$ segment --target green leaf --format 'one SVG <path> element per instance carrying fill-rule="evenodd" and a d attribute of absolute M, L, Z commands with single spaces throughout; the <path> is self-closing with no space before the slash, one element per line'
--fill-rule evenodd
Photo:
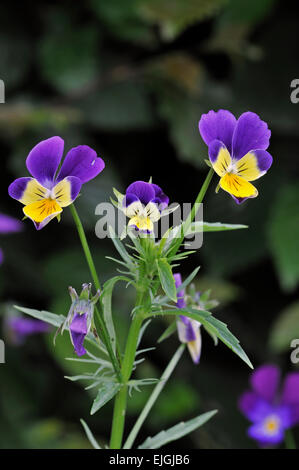
<path fill-rule="evenodd" d="M 221 321 L 217 319 L 209 312 L 202 310 L 197 310 L 187 307 L 183 309 L 173 309 L 155 312 L 150 315 L 184 315 L 201 323 L 205 328 L 207 324 L 207 330 L 210 334 L 214 333 L 220 340 L 234 352 L 251 368 L 253 367 L 248 357 L 244 351 L 241 347 L 238 340 L 228 329 L 226 324 Z"/>
<path fill-rule="evenodd" d="M 137 6 L 142 0 L 131 0 L 127 1 L 121 0 L 112 0 L 106 1 L 90 0 L 91 7 L 92 7 L 95 14 L 110 32 L 112 36 L 123 41 L 127 41 L 135 43 L 140 47 L 140 45 L 147 46 L 155 45 L 157 39 L 153 29 L 141 19 Z"/>
<path fill-rule="evenodd" d="M 78 101 L 78 105 L 84 113 L 86 123 L 106 131 L 128 131 L 134 129 L 146 129 L 154 125 L 154 121 L 149 92 L 144 85 L 140 83 L 134 83 L 132 80 L 127 82 L 123 81 L 107 85 L 83 98 Z"/>
<path fill-rule="evenodd" d="M 299 230 L 299 214 L 298 210 L 299 204 L 299 188 L 297 183 L 291 184 L 287 184 L 280 189 L 272 208 L 268 230 L 269 243 L 276 267 L 276 271 L 282 287 L 287 291 L 293 291 L 299 283 L 299 252 L 298 248 Z"/>
<path fill-rule="evenodd" d="M 89 26 L 81 28 L 73 28 L 67 27 L 61 31 L 54 31 L 43 37 L 40 46 L 40 60 L 41 72 L 45 79 L 59 91 L 67 94 L 83 88 L 89 85 L 95 79 L 98 72 L 97 56 L 98 42 L 98 29 Z M 80 51 L 80 57 L 78 57 L 78 51 Z"/>
<path fill-rule="evenodd" d="M 103 384 L 98 392 L 97 396 L 94 401 L 91 410 L 90 414 L 93 415 L 108 402 L 117 394 L 121 387 L 121 383 L 111 382 L 106 382 L 108 383 L 103 383 Z"/>
<path fill-rule="evenodd" d="M 188 232 L 186 233 L 190 234 L 193 234 L 199 232 L 214 232 L 230 230 L 244 229 L 249 227 L 247 225 L 239 224 L 229 224 L 217 222 L 216 223 L 200 222 L 193 222 Z"/>
<path fill-rule="evenodd" d="M 241 2 L 238 0 L 229 0 L 227 7 L 220 16 L 220 22 L 225 24 L 230 23 L 239 25 L 244 23 L 247 25 L 254 25 L 259 22 L 263 20 L 266 16 L 270 15 L 273 8 L 277 0 L 244 0 Z"/>
<path fill-rule="evenodd" d="M 183 290 L 190 284 L 197 274 L 200 268 L 201 267 L 198 267 L 194 269 L 194 270 L 177 289 L 177 293 L 178 292 L 182 290 Z"/>
<path fill-rule="evenodd" d="M 169 298 L 175 302 L 177 301 L 177 296 L 175 282 L 173 275 L 172 270 L 166 258 L 161 258 L 156 261 L 157 263 L 158 272 L 161 284 L 163 289 L 165 293 Z"/>
<path fill-rule="evenodd" d="M 173 321 L 166 329 L 164 332 L 159 338 L 157 342 L 160 343 L 162 342 L 172 335 L 177 329 L 176 321 Z"/>
<path fill-rule="evenodd" d="M 53 313 L 45 311 L 41 311 L 29 308 L 22 307 L 18 306 L 14 306 L 17 310 L 33 317 L 34 318 L 41 320 L 54 326 L 59 328 L 64 322 L 66 317 L 62 315 L 53 314 Z M 97 349 L 105 350 L 103 346 L 99 346 L 91 332 L 89 332 L 86 337 L 86 340 L 93 344 L 93 346 Z M 66 324 L 66 330 L 68 330 L 68 326 Z"/>
<path fill-rule="evenodd" d="M 46 311 L 41 311 L 33 309 L 18 306 L 14 306 L 17 310 L 29 315 L 35 318 L 43 321 L 52 325 L 56 327 L 60 327 L 61 325 L 65 320 L 65 316 L 61 315 L 54 314 Z"/>
<path fill-rule="evenodd" d="M 269 343 L 272 350 L 276 352 L 282 352 L 290 350 L 290 345 L 292 340 L 299 337 L 299 301 L 297 301 L 288 306 L 283 310 L 275 321 L 272 327 L 270 332 Z"/>
<path fill-rule="evenodd" d="M 172 427 L 165 431 L 164 430 L 157 434 L 156 436 L 147 438 L 138 448 L 141 449 L 157 449 L 168 443 L 179 439 L 192 432 L 196 429 L 204 424 L 216 414 L 218 410 L 212 410 L 186 422 L 182 422 Z"/>
<path fill-rule="evenodd" d="M 204 159 L 207 153 L 207 149 L 199 134 L 198 129 L 196 124 L 200 115 L 203 110 L 199 103 L 195 101 L 193 97 L 189 97 L 178 93 L 173 93 L 168 90 L 163 90 L 158 104 L 159 106 L 158 111 L 163 119 L 168 123 L 170 138 L 176 150 L 177 157 L 184 162 L 190 163 L 198 168 L 202 168 L 206 166 Z"/>
<path fill-rule="evenodd" d="M 134 265 L 132 258 L 127 251 L 122 243 L 117 236 L 113 228 L 110 225 L 109 230 L 109 234 L 112 241 L 115 247 L 120 255 L 126 263 L 129 269 Z"/>
<path fill-rule="evenodd" d="M 0 78 L 4 81 L 7 91 L 16 86 L 20 85 L 24 79 L 29 68 L 33 58 L 30 51 L 33 46 L 33 44 L 28 41 L 28 38 L 24 39 L 21 35 L 12 32 L 8 34 L 3 32 L 3 28 L 1 28 L 0 41 L 0 54 L 1 58 L 0 67 Z"/>
<path fill-rule="evenodd" d="M 93 447 L 95 449 L 101 449 L 101 448 L 97 442 L 86 422 L 82 419 L 80 419 L 80 421 L 85 431 L 87 437 L 90 443 Z"/>
<path fill-rule="evenodd" d="M 202 21 L 207 18 L 216 14 L 220 8 L 227 0 L 196 0 L 192 1 L 178 0 L 142 0 L 140 7 L 140 10 L 146 20 L 159 24 L 165 38 L 169 40 L 174 38 L 185 30 L 189 26 L 197 22 Z"/>
<path fill-rule="evenodd" d="M 105 282 L 101 296 L 102 303 L 103 307 L 103 314 L 104 318 L 108 331 L 110 339 L 112 344 L 113 350 L 115 353 L 116 347 L 116 337 L 112 313 L 112 295 L 115 284 L 119 281 L 123 281 L 130 282 L 130 279 L 122 276 L 117 276 Z"/>

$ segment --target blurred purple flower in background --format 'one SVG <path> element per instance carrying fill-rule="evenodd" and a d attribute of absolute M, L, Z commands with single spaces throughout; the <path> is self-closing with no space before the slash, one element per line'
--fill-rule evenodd
<path fill-rule="evenodd" d="M 248 435 L 259 443 L 260 446 L 271 446 L 279 444 L 284 440 L 285 429 L 286 430 L 299 423 L 299 372 L 292 372 L 287 375 L 283 384 L 281 392 L 279 392 L 280 371 L 278 367 L 274 365 L 263 365 L 255 370 L 252 374 L 250 380 L 251 390 L 244 393 L 240 398 L 239 403 L 239 407 L 243 414 L 253 423 L 248 430 Z"/>
<path fill-rule="evenodd" d="M 2 214 L 0 214 L 0 234 L 6 234 L 18 232 L 22 230 L 22 223 L 12 217 Z M 2 264 L 4 257 L 2 251 L 0 247 L 0 264 Z"/>
<path fill-rule="evenodd" d="M 18 345 L 23 344 L 27 337 L 28 336 L 39 333 L 47 333 L 51 330 L 51 326 L 41 320 L 26 318 L 17 316 L 13 317 L 9 317 L 5 319 L 5 325 L 4 323 L 5 332 L 7 337 L 13 344 Z"/>

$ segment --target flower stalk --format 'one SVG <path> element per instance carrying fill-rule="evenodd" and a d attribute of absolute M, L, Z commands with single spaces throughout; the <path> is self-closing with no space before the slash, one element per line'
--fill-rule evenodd
<path fill-rule="evenodd" d="M 190 228 L 192 223 L 196 217 L 198 206 L 202 202 L 207 191 L 213 176 L 214 172 L 213 168 L 210 169 L 201 188 L 189 214 L 186 220 L 182 225 L 180 235 L 173 247 L 169 255 L 175 255 L 182 244 L 185 236 Z"/>
<path fill-rule="evenodd" d="M 90 250 L 85 233 L 83 226 L 77 211 L 73 203 L 70 208 L 79 236 L 81 243 L 92 278 L 95 286 L 97 290 L 101 289 L 100 283 L 95 266 Z M 119 381 L 121 382 L 122 378 L 121 374 L 120 367 L 118 360 L 114 353 L 109 336 L 106 325 L 98 308 L 95 306 L 94 310 L 95 312 L 95 320 L 97 324 L 98 322 L 100 332 L 101 332 L 103 341 L 105 345 L 116 374 Z M 99 304 L 101 307 L 101 300 Z"/>

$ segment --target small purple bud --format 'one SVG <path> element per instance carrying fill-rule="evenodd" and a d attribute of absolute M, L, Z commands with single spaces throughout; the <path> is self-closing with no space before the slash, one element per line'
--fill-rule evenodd
<path fill-rule="evenodd" d="M 82 284 L 82 290 L 79 296 L 74 288 L 69 287 L 69 291 L 72 301 L 70 309 L 63 325 L 58 329 L 57 334 L 60 330 L 62 334 L 64 330 L 68 325 L 71 341 L 74 347 L 75 353 L 79 356 L 85 355 L 86 351 L 83 345 L 86 335 L 90 332 L 94 310 L 94 306 L 100 297 L 100 291 L 98 290 L 94 296 L 90 298 L 92 284 L 88 283 Z"/>

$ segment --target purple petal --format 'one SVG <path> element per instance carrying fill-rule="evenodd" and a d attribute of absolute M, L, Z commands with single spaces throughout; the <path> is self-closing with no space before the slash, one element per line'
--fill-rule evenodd
<path fill-rule="evenodd" d="M 125 197 L 123 199 L 123 206 L 126 207 L 130 206 L 133 203 L 139 201 L 139 199 L 135 194 L 131 193 L 126 193 Z"/>
<path fill-rule="evenodd" d="M 194 341 L 196 338 L 196 331 L 197 325 L 196 327 L 188 317 L 182 315 L 180 316 L 180 320 L 178 323 L 178 327 L 180 340 L 181 342 L 185 342 Z"/>
<path fill-rule="evenodd" d="M 141 202 L 142 204 L 147 205 L 155 196 L 155 191 L 152 184 L 142 181 L 137 181 L 129 185 L 129 186 L 126 191 L 126 195 L 131 194 L 135 195 Z"/>
<path fill-rule="evenodd" d="M 208 146 L 212 141 L 216 139 L 224 143 L 231 154 L 232 147 L 232 138 L 235 127 L 237 122 L 235 116 L 230 112 L 226 110 L 220 110 L 216 112 L 212 110 L 207 113 L 208 114 L 203 114 L 199 122 L 199 131 L 203 140 Z"/>
<path fill-rule="evenodd" d="M 270 446 L 279 444 L 283 441 L 284 437 L 284 429 L 280 426 L 278 426 L 277 431 L 272 433 L 268 432 L 264 422 L 260 422 L 252 425 L 248 430 L 248 435 L 252 438 L 256 440 L 262 446 Z"/>
<path fill-rule="evenodd" d="M 15 180 L 9 185 L 8 192 L 9 196 L 19 201 L 22 199 L 25 191 L 29 182 L 33 180 L 31 177 L 22 177 Z"/>
<path fill-rule="evenodd" d="M 185 308 L 186 306 L 186 304 L 184 298 L 185 294 L 185 290 L 183 289 L 177 292 L 177 302 L 176 304 L 177 308 Z M 175 273 L 174 275 L 175 285 L 177 289 L 181 286 L 182 282 L 181 274 L 179 273 Z"/>
<path fill-rule="evenodd" d="M 254 422 L 258 422 L 262 420 L 270 413 L 271 413 L 272 409 L 271 405 L 265 400 L 255 393 L 250 391 L 243 393 L 240 398 L 238 404 L 240 410 L 250 421 Z"/>
<path fill-rule="evenodd" d="M 56 181 L 60 181 L 68 176 L 76 176 L 81 180 L 82 184 L 87 182 L 94 178 L 105 168 L 105 164 L 102 158 L 98 157 L 96 152 L 87 145 L 81 145 L 71 149 L 67 154 L 65 158 L 58 176 Z"/>
<path fill-rule="evenodd" d="M 255 154 L 255 155 L 257 159 L 257 163 L 258 167 L 261 172 L 266 172 L 271 166 L 273 162 L 273 158 L 270 153 L 265 150 L 262 150 L 258 149 L 256 150 L 252 150 L 251 153 Z"/>
<path fill-rule="evenodd" d="M 161 210 L 165 209 L 168 206 L 169 202 L 169 198 L 168 196 L 164 194 L 163 190 L 157 185 L 155 184 L 151 184 L 151 185 L 155 192 L 155 197 L 153 201 L 154 202 L 158 205 L 159 205 Z"/>
<path fill-rule="evenodd" d="M 54 213 L 47 217 L 41 222 L 37 222 L 33 221 L 35 227 L 38 231 L 45 227 L 50 221 L 57 217 L 57 215 L 61 213 L 61 212 L 57 213 Z"/>
<path fill-rule="evenodd" d="M 202 344 L 200 327 L 199 323 L 184 316 L 180 316 L 180 318 L 177 322 L 177 327 L 179 339 L 182 343 L 187 344 L 190 354 L 194 363 L 198 364 L 200 360 Z"/>
<path fill-rule="evenodd" d="M 45 188 L 51 189 L 60 162 L 63 154 L 64 142 L 60 137 L 56 136 L 43 141 L 42 141 L 32 149 L 27 158 L 26 163 L 28 170 L 34 178 L 36 178 Z"/>
<path fill-rule="evenodd" d="M 85 355 L 86 351 L 83 345 L 84 341 L 86 335 L 88 330 L 87 325 L 87 313 L 82 314 L 76 313 L 74 316 L 70 326 L 70 331 L 72 343 L 74 347 L 76 354 L 79 356 Z"/>
<path fill-rule="evenodd" d="M 295 425 L 294 419 L 293 410 L 291 406 L 287 405 L 278 405 L 275 410 L 275 414 L 279 417 L 281 425 L 283 429 L 287 429 L 291 427 L 294 423 Z"/>
<path fill-rule="evenodd" d="M 280 372 L 278 368 L 274 365 L 265 365 L 258 368 L 252 373 L 250 381 L 252 387 L 255 392 L 262 398 L 270 402 L 274 400 L 277 390 L 279 382 L 280 376 Z"/>
<path fill-rule="evenodd" d="M 242 203 L 248 199 L 250 199 L 249 197 L 245 197 L 243 198 L 239 197 L 239 198 L 231 194 L 229 195 L 234 199 L 237 204 L 241 204 Z"/>
<path fill-rule="evenodd" d="M 239 117 L 233 134 L 232 145 L 232 157 L 237 160 L 238 160 L 247 154 L 251 150 L 259 149 L 264 150 L 268 149 L 271 133 L 266 122 L 262 121 L 257 114 L 250 112 L 245 112 Z"/>
<path fill-rule="evenodd" d="M 16 219 L 12 217 L 2 214 L 0 214 L 0 233 L 12 233 L 21 231 L 23 227 L 22 223 Z"/>
<path fill-rule="evenodd" d="M 222 141 L 218 140 L 214 140 L 210 142 L 209 147 L 209 158 L 212 164 L 214 164 L 218 158 L 220 150 L 222 149 L 226 149 L 226 147 Z M 227 162 L 227 165 L 223 167 L 224 171 L 226 171 L 230 162 Z M 226 162 L 228 159 L 229 158 L 226 158 Z"/>
<path fill-rule="evenodd" d="M 294 404 L 299 405 L 299 372 L 290 372 L 286 377 L 283 388 L 282 395 L 282 400 L 281 398 L 282 403 L 294 405 Z"/>
<path fill-rule="evenodd" d="M 292 405 L 286 405 L 290 410 L 290 426 L 298 425 L 299 423 L 299 404 L 294 404 Z"/>
<path fill-rule="evenodd" d="M 62 207 L 66 207 L 70 205 L 77 197 L 79 193 L 82 186 L 82 182 L 78 177 L 72 176 L 68 176 L 58 183 L 53 187 L 54 196 L 58 204 Z"/>

